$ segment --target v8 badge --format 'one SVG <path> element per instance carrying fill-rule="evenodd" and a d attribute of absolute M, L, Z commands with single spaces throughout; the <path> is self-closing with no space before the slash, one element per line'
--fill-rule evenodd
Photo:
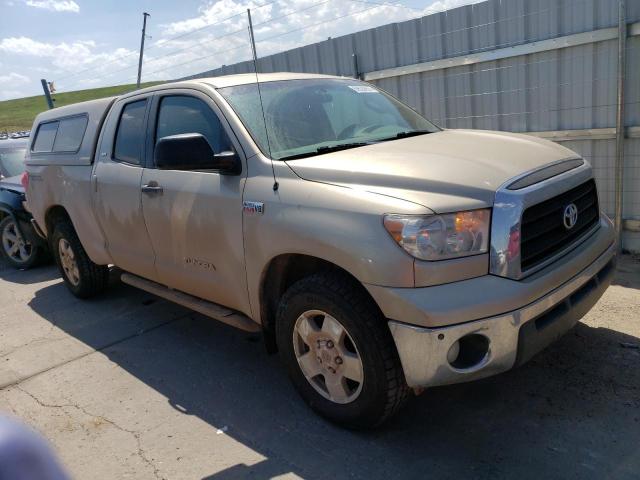
<path fill-rule="evenodd" d="M 247 201 L 243 201 L 243 213 L 250 215 L 262 215 L 264 212 L 264 203 L 262 202 Z"/>

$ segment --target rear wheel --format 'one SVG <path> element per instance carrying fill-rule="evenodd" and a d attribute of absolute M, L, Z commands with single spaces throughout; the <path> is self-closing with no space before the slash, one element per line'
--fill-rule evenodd
<path fill-rule="evenodd" d="M 101 292 L 107 287 L 109 272 L 107 266 L 98 265 L 91 261 L 81 244 L 73 227 L 65 220 L 55 225 L 51 240 L 51 248 L 62 277 L 70 291 L 78 298 L 88 298 Z"/>
<path fill-rule="evenodd" d="M 39 249 L 26 239 L 20 232 L 15 220 L 12 217 L 8 216 L 0 222 L 0 237 L 1 247 L 0 251 L 3 257 L 12 267 L 20 269 L 28 269 L 36 264 L 41 253 Z"/>
<path fill-rule="evenodd" d="M 372 301 L 352 280 L 341 274 L 328 273 L 310 276 L 295 283 L 284 295 L 279 306 L 276 330 L 279 352 L 300 395 L 318 413 L 332 421 L 351 428 L 365 428 L 378 426 L 398 411 L 409 395 L 394 342 L 384 319 Z"/>

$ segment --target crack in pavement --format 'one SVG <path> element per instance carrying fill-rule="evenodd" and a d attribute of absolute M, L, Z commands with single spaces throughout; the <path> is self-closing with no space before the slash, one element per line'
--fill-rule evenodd
<path fill-rule="evenodd" d="M 161 476 L 158 468 L 154 463 L 153 459 L 149 458 L 142 445 L 141 432 L 127 429 L 121 426 L 114 421 L 102 415 L 97 415 L 89 411 L 84 407 L 72 402 L 65 396 L 65 400 L 70 403 L 58 404 L 50 404 L 43 401 L 34 394 L 20 385 L 16 385 L 13 387 L 22 392 L 30 397 L 40 406 L 44 408 L 54 408 L 59 409 L 72 408 L 76 409 L 85 415 L 92 418 L 104 421 L 118 430 L 133 436 L 136 442 L 137 450 L 136 455 L 153 470 L 155 479 L 164 480 L 164 477 Z"/>
<path fill-rule="evenodd" d="M 28 347 L 37 343 L 45 343 L 48 341 L 59 341 L 73 335 L 65 334 L 64 330 L 59 332 L 63 335 L 59 337 L 53 336 L 51 335 L 57 327 L 59 331 L 58 321 L 52 320 L 47 320 L 50 324 L 47 332 L 32 339 L 25 343 L 9 348 L 4 351 L 0 351 L 0 359 L 4 358 L 26 347 Z M 105 315 L 105 318 L 116 318 L 122 315 L 130 315 L 145 308 L 133 308 L 132 310 L 130 306 L 124 306 L 112 315 Z M 58 313 L 63 312 L 68 309 L 72 309 L 73 305 L 67 306 L 55 312 Z M 102 320 L 103 318 L 99 316 L 98 320 Z"/>
<path fill-rule="evenodd" d="M 136 442 L 137 450 L 137 456 L 153 470 L 155 479 L 163 480 L 158 468 L 143 447 L 141 437 L 141 432 L 130 430 L 119 425 L 114 421 L 101 415 L 94 414 L 65 397 L 65 400 L 69 403 L 59 404 L 48 404 L 40 399 L 21 385 L 24 382 L 37 376 L 102 351 L 111 347 L 125 342 L 189 317 L 194 313 L 188 310 L 188 312 L 149 328 L 143 329 L 101 347 L 25 377 L 0 386 L 0 392 L 12 387 L 22 392 L 30 397 L 39 405 L 44 408 L 60 408 L 58 409 L 72 408 L 76 409 L 89 417 L 102 420 L 111 425 L 118 430 L 133 436 Z M 34 339 L 26 344 L 11 350 L 14 351 L 27 345 L 40 341 L 46 340 L 46 337 Z M 55 325 L 52 325 L 49 333 L 52 331 Z"/>
<path fill-rule="evenodd" d="M 0 359 L 4 358 L 26 347 L 28 347 L 38 343 L 45 343 L 48 341 L 56 341 L 63 340 L 66 336 L 56 337 L 52 337 L 51 335 L 57 325 L 52 324 L 47 333 L 43 335 L 34 338 L 27 342 L 20 345 L 14 346 L 4 351 L 0 351 Z"/>
<path fill-rule="evenodd" d="M 194 313 L 190 311 L 147 329 L 143 329 L 125 337 L 109 343 L 103 346 L 54 365 L 24 377 L 13 380 L 0 384 L 0 391 L 13 386 L 18 385 L 23 382 L 42 374 L 63 366 L 86 357 L 93 354 L 101 352 L 111 347 L 148 333 L 188 317 Z"/>

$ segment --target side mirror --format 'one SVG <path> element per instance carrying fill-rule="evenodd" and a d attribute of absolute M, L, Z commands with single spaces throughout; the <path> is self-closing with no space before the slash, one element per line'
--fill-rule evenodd
<path fill-rule="evenodd" d="M 240 172 L 241 165 L 237 154 L 231 150 L 215 154 L 209 143 L 203 135 L 196 133 L 188 133 L 163 137 L 157 141 L 154 153 L 154 161 L 157 168 L 167 170 L 215 170 L 223 174 L 236 174 Z"/>

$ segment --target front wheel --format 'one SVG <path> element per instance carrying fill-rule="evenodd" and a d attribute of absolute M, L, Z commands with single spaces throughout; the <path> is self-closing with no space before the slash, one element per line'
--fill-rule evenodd
<path fill-rule="evenodd" d="M 27 269 L 35 265 L 42 254 L 39 248 L 27 240 L 20 232 L 15 220 L 12 217 L 8 216 L 0 222 L 0 236 L 1 248 L 0 252 L 5 260 L 13 267 L 19 269 Z"/>
<path fill-rule="evenodd" d="M 372 301 L 352 280 L 341 274 L 329 273 L 314 275 L 301 280 L 289 288 L 280 302 L 276 330 L 279 352 L 300 395 L 314 410 L 329 420 L 351 428 L 366 428 L 378 426 L 398 411 L 408 396 L 408 391 L 394 342 L 384 319 Z"/>
<path fill-rule="evenodd" d="M 88 298 L 101 292 L 107 287 L 109 274 L 108 267 L 95 264 L 87 255 L 73 227 L 67 222 L 62 221 L 55 225 L 51 240 L 51 248 L 62 277 L 70 291 L 78 298 Z"/>

